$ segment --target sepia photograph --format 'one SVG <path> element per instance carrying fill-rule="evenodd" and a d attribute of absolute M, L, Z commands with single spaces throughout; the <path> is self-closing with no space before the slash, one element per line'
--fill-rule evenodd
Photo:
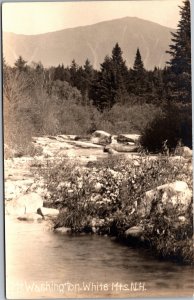
<path fill-rule="evenodd" d="M 2 78 L 4 174 L 5 265 L 6 299 L 128 298 L 185 297 L 192 298 L 194 290 L 193 223 L 192 115 L 191 62 L 191 4 L 189 0 L 131 0 L 119 1 L 6 2 L 2 4 Z"/>

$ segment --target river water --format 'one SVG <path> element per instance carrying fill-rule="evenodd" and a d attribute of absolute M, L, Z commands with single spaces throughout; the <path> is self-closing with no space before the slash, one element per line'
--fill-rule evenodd
<path fill-rule="evenodd" d="M 6 279 L 7 297 L 20 299 L 39 298 L 46 298 L 95 297 L 107 298 L 114 297 L 123 297 L 127 298 L 131 297 L 162 296 L 191 296 L 193 292 L 193 269 L 189 266 L 182 266 L 174 263 L 161 261 L 157 260 L 148 250 L 140 249 L 135 249 L 112 240 L 108 237 L 92 235 L 79 235 L 75 236 L 62 234 L 53 232 L 46 227 L 45 223 L 26 223 L 14 220 L 6 217 Z"/>

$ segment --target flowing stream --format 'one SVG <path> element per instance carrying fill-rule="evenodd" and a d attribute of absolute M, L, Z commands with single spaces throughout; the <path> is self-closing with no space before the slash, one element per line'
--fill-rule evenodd
<path fill-rule="evenodd" d="M 126 298 L 139 296 L 141 297 L 150 296 L 192 296 L 193 290 L 193 270 L 191 266 L 182 266 L 175 263 L 157 260 L 148 250 L 140 249 L 135 249 L 117 242 L 108 237 L 93 235 L 64 235 L 50 231 L 45 227 L 45 223 L 26 223 L 7 218 L 6 223 L 6 277 L 7 297 L 20 299 L 39 298 L 47 298 L 86 297 L 90 298 L 95 297 L 107 298 L 114 297 L 124 297 Z"/>

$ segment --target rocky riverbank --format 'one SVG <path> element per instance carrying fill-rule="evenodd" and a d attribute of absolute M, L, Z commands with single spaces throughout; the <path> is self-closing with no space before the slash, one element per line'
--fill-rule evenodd
<path fill-rule="evenodd" d="M 54 230 L 64 234 L 71 232 L 104 234 L 124 240 L 134 245 L 141 244 L 152 247 L 157 255 L 189 263 L 193 263 L 192 193 L 192 165 L 190 155 L 172 156 L 154 156 L 150 157 L 132 153 L 137 147 L 136 142 L 129 136 L 112 137 L 104 135 L 100 132 L 93 136 L 90 140 L 72 136 L 43 137 L 34 139 L 34 144 L 41 149 L 41 155 L 34 158 L 27 157 L 13 158 L 5 161 L 5 209 L 6 215 L 14 216 L 21 221 L 34 221 L 39 222 L 51 220 L 51 225 Z M 129 151 L 124 153 L 117 150 L 122 148 Z M 109 143 L 107 152 L 107 138 Z"/>

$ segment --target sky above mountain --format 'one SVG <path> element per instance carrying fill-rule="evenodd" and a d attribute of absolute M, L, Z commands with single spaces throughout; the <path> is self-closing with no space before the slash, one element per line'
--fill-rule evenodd
<path fill-rule="evenodd" d="M 143 19 L 152 21 L 167 27 L 176 28 L 179 20 L 179 5 L 182 5 L 183 1 L 181 0 L 153 0 L 147 1 L 139 0 L 137 1 L 91 1 L 81 2 L 83 1 L 75 2 L 42 2 L 8 3 L 3 3 L 2 14 L 2 25 L 3 31 L 29 35 L 38 34 L 60 30 L 67 28 L 71 28 L 88 25 L 100 22 L 128 16 L 141 18 Z"/>

